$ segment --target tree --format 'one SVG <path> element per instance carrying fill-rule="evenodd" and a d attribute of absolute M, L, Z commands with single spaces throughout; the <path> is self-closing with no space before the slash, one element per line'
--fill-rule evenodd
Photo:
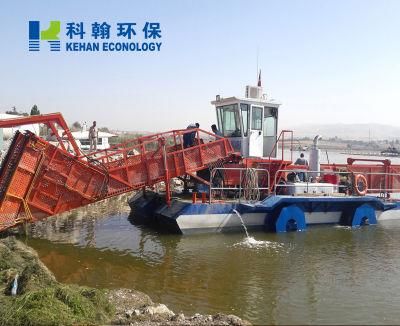
<path fill-rule="evenodd" d="M 17 110 L 15 106 L 14 107 L 13 105 L 12 110 L 9 110 L 4 113 L 9 114 L 21 116 L 28 116 L 28 113 L 24 112 L 21 112 Z"/>
<path fill-rule="evenodd" d="M 30 112 L 31 117 L 33 115 L 40 115 L 40 111 L 37 106 L 36 103 L 32 108 Z"/>
<path fill-rule="evenodd" d="M 110 130 L 106 127 L 103 127 L 99 128 L 99 131 L 110 133 Z"/>
<path fill-rule="evenodd" d="M 8 114 L 19 115 L 17 110 L 15 106 L 13 106 L 12 109 L 13 110 L 9 110 L 4 113 Z"/>
<path fill-rule="evenodd" d="M 82 128 L 81 124 L 77 121 L 75 121 L 72 125 L 71 130 L 76 131 L 81 131 L 82 129 Z"/>

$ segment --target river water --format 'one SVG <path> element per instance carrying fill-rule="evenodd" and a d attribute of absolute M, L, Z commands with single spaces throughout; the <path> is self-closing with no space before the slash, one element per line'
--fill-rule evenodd
<path fill-rule="evenodd" d="M 161 234 L 147 228 L 134 226 L 128 221 L 129 209 L 126 195 L 90 206 L 32 226 L 28 237 L 21 239 L 37 250 L 40 257 L 60 282 L 73 283 L 102 288 L 132 288 L 145 292 L 155 301 L 165 303 L 176 312 L 213 314 L 217 312 L 232 313 L 257 324 L 400 324 L 400 217 L 385 221 L 375 226 L 368 226 L 353 230 L 347 227 L 331 226 L 317 226 L 308 228 L 305 232 L 278 234 L 250 231 L 251 239 L 247 239 L 244 233 L 213 234 L 184 236 Z"/>

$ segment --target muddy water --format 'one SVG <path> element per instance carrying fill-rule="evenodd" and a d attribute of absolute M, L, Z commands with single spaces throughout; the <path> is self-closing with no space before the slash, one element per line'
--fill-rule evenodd
<path fill-rule="evenodd" d="M 150 295 L 154 301 L 163 302 L 176 311 L 182 311 L 186 314 L 223 312 L 235 314 L 256 324 L 400 324 L 400 220 L 389 220 L 374 226 L 353 230 L 343 227 L 311 227 L 305 232 L 276 235 L 259 232 L 250 232 L 250 238 L 246 239 L 244 233 L 189 236 L 165 235 L 145 228 L 133 226 L 128 220 L 129 208 L 126 202 L 128 196 L 121 196 L 62 216 L 32 227 L 31 234 L 24 240 L 37 250 L 41 258 L 61 282 L 108 288 L 128 287 L 140 290 Z M 329 156 L 331 161 L 344 162 L 346 156 L 335 152 Z"/>
<path fill-rule="evenodd" d="M 126 197 L 120 197 L 32 227 L 31 235 L 24 240 L 37 250 L 42 260 L 54 273 L 59 281 L 96 287 L 113 288 L 124 287 L 138 289 L 150 295 L 153 300 L 165 303 L 176 311 L 182 311 L 186 314 L 223 312 L 236 314 L 257 324 L 271 324 L 341 323 L 362 324 L 400 323 L 400 220 L 393 220 L 374 226 L 353 230 L 342 227 L 311 227 L 306 232 L 277 235 L 260 232 L 249 232 L 255 241 L 246 241 L 242 233 L 190 236 L 162 235 L 148 229 L 133 226 L 127 219 L 129 211 L 126 205 Z"/>

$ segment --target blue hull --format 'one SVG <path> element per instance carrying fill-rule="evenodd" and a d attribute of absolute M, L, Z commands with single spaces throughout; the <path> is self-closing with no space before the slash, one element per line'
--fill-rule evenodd
<path fill-rule="evenodd" d="M 299 230 L 305 230 L 307 225 L 337 223 L 344 225 L 357 226 L 367 223 L 376 224 L 379 217 L 386 211 L 400 209 L 396 203 L 388 203 L 371 196 L 348 196 L 344 197 L 326 196 L 317 197 L 301 196 L 281 196 L 275 195 L 255 203 L 224 202 L 220 203 L 193 203 L 174 198 L 169 208 L 165 202 L 162 196 L 152 192 L 148 192 L 144 195 L 139 193 L 128 202 L 132 210 L 131 221 L 135 224 L 142 224 L 149 225 L 166 232 L 181 233 L 204 232 L 215 232 L 228 231 L 242 226 L 234 210 L 239 212 L 247 226 L 251 228 L 261 228 L 273 232 L 285 232 L 292 229 Z"/>

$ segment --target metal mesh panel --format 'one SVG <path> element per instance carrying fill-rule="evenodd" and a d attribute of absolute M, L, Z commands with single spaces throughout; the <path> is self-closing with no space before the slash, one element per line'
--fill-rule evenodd
<path fill-rule="evenodd" d="M 195 170 L 201 166 L 200 153 L 199 148 L 195 147 L 189 149 L 184 152 L 184 156 L 187 169 L 190 170 Z"/>
<path fill-rule="evenodd" d="M 229 145 L 229 141 L 224 139 L 225 145 L 221 141 L 217 144 L 207 144 L 202 150 L 198 144 L 183 151 L 181 145 L 175 143 L 175 138 L 179 139 L 175 132 L 146 136 L 139 140 L 129 142 L 113 149 L 103 151 L 83 157 L 75 157 L 58 147 L 54 146 L 33 134 L 28 132 L 24 135 L 19 133 L 15 136 L 0 172 L 0 197 L 4 198 L 0 205 L 0 230 L 13 226 L 32 216 L 34 220 L 88 204 L 98 200 L 145 186 L 149 186 L 162 181 L 166 182 L 165 154 L 167 153 L 167 164 L 170 178 L 199 170 L 206 167 L 206 163 L 216 161 L 224 157 L 223 147 Z M 201 158 L 200 149 L 203 154 L 204 162 Z"/>
<path fill-rule="evenodd" d="M 3 201 L 1 206 L 0 209 L 0 217 L 1 215 L 0 224 L 0 230 L 3 229 L 13 226 L 16 222 L 16 219 L 20 210 L 21 205 L 21 201 L 15 198 L 10 197 L 6 197 Z"/>
<path fill-rule="evenodd" d="M 24 153 L 21 159 L 19 166 L 26 170 L 33 172 L 35 171 L 38 161 L 40 153 L 41 152 L 35 151 L 31 148 L 28 147 Z"/>
<path fill-rule="evenodd" d="M 224 153 L 225 149 L 224 148 L 224 143 L 220 141 L 216 143 L 209 143 L 201 148 L 202 152 L 203 159 L 205 164 L 210 164 L 208 163 L 214 162 L 220 158 L 225 156 Z"/>
<path fill-rule="evenodd" d="M 19 168 L 18 168 L 14 175 L 14 176 L 8 190 L 8 193 L 19 197 L 24 197 L 25 194 L 30 183 L 32 178 L 32 174 L 31 173 L 26 171 Z"/>

